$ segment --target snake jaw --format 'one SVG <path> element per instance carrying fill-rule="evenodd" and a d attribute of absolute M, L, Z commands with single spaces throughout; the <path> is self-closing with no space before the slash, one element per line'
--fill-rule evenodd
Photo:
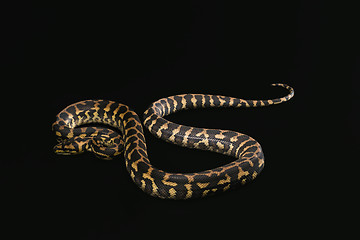
<path fill-rule="evenodd" d="M 94 153 L 99 159 L 109 160 L 122 153 L 124 149 L 124 144 L 122 139 L 119 135 L 117 138 L 113 139 L 109 136 L 104 134 L 99 135 L 90 137 L 85 137 L 85 138 L 78 136 L 70 138 L 61 138 L 61 137 L 57 139 L 58 143 L 54 147 L 53 149 L 56 154 L 63 155 L 73 155 L 82 153 L 86 151 Z"/>

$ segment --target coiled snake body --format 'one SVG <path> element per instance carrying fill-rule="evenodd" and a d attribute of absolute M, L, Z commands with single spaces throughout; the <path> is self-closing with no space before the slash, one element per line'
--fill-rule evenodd
<path fill-rule="evenodd" d="M 54 151 L 59 154 L 75 154 L 87 151 L 94 152 L 99 158 L 110 159 L 123 152 L 125 160 L 126 168 L 134 182 L 145 192 L 155 197 L 170 199 L 187 199 L 207 196 L 219 192 L 244 184 L 252 180 L 260 173 L 264 166 L 264 156 L 260 144 L 250 136 L 229 130 L 209 129 L 199 128 L 181 125 L 168 121 L 162 117 L 183 109 L 215 107 L 256 107 L 282 103 L 293 97 L 294 91 L 291 87 L 284 84 L 277 83 L 272 86 L 281 86 L 289 90 L 289 94 L 285 97 L 269 100 L 246 100 L 224 96 L 204 94 L 186 94 L 167 97 L 154 102 L 144 113 L 144 125 L 152 134 L 164 140 L 181 146 L 212 151 L 235 157 L 237 160 L 217 168 L 200 172 L 188 173 L 171 173 L 160 170 L 151 165 L 148 157 L 146 143 L 141 122 L 137 114 L 126 105 L 112 101 L 102 100 L 89 100 L 78 102 L 67 107 L 57 115 L 56 121 L 52 127 L 59 139 L 59 143 L 54 147 Z M 100 123 L 118 129 L 115 131 L 110 128 L 84 125 L 90 123 Z"/>

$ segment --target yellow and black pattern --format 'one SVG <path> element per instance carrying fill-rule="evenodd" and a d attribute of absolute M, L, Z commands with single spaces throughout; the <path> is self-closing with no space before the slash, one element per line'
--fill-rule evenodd
<path fill-rule="evenodd" d="M 264 156 L 260 144 L 254 139 L 247 135 L 228 130 L 198 128 L 176 124 L 162 117 L 180 110 L 213 107 L 253 107 L 273 105 L 287 101 L 293 97 L 294 91 L 290 86 L 278 83 L 272 86 L 281 86 L 289 90 L 289 94 L 285 97 L 269 100 L 246 100 L 224 96 L 204 94 L 186 94 L 167 97 L 154 102 L 144 113 L 144 126 L 148 128 L 151 133 L 164 140 L 181 146 L 212 151 L 235 157 L 237 160 L 223 166 L 201 172 L 189 173 L 169 173 L 153 167 L 148 159 L 146 143 L 141 122 L 137 114 L 125 105 L 111 101 L 103 100 L 87 100 L 70 105 L 57 115 L 57 121 L 52 125 L 56 135 L 60 138 L 59 143 L 53 148 L 57 154 L 74 154 L 89 151 L 104 159 L 109 159 L 123 152 L 127 169 L 133 181 L 145 192 L 155 197 L 170 199 L 186 199 L 202 197 L 227 190 L 236 186 L 244 184 L 252 180 L 260 173 L 264 166 Z M 100 123 L 118 129 L 120 133 L 109 128 L 83 125 L 89 123 Z"/>

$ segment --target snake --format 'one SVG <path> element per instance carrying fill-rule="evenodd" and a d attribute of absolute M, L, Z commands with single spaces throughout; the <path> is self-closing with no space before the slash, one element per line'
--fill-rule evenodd
<path fill-rule="evenodd" d="M 260 144 L 253 138 L 245 134 L 229 130 L 199 128 L 177 124 L 166 119 L 165 116 L 183 110 L 201 108 L 231 107 L 236 108 L 261 107 L 286 102 L 294 96 L 294 89 L 286 84 L 276 83 L 271 86 L 279 86 L 288 90 L 288 94 L 284 97 L 266 100 L 247 100 L 219 95 L 205 94 L 182 94 L 162 98 L 152 103 L 143 115 L 143 125 L 155 136 L 165 141 L 184 147 L 211 151 L 234 157 L 234 161 L 212 169 L 196 172 L 185 173 L 167 172 L 155 167 L 150 163 L 142 123 L 138 115 L 126 105 L 109 100 L 85 100 L 70 105 L 57 114 L 56 120 L 52 125 L 52 129 L 58 138 L 58 142 L 54 147 L 55 154 L 66 155 L 78 154 L 85 152 L 92 152 L 99 158 L 106 160 L 112 159 L 119 155 L 124 155 L 126 168 L 133 182 L 142 190 L 153 197 L 180 200 L 200 198 L 233 189 L 254 180 L 264 168 L 264 154 Z"/>

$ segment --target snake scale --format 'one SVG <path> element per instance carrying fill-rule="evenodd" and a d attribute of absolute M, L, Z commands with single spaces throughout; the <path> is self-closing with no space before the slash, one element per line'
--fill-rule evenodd
<path fill-rule="evenodd" d="M 262 170 L 264 166 L 264 156 L 260 144 L 250 136 L 230 130 L 211 129 L 199 128 L 181 125 L 166 120 L 164 116 L 185 109 L 216 107 L 259 107 L 282 103 L 292 98 L 294 94 L 294 89 L 285 84 L 277 83 L 271 85 L 285 87 L 290 92 L 285 97 L 268 100 L 246 100 L 218 95 L 202 94 L 190 94 L 176 95 L 161 99 L 151 104 L 149 108 L 144 112 L 144 126 L 157 137 L 171 143 L 185 147 L 212 151 L 235 157 L 236 160 L 227 164 L 213 169 L 191 173 L 170 173 L 156 168 L 150 163 L 147 152 L 147 148 L 142 125 L 138 115 L 127 106 L 113 101 L 103 100 L 87 100 L 78 102 L 68 106 L 57 115 L 56 121 L 52 124 L 52 129 L 59 138 L 59 142 L 54 148 L 55 153 L 65 155 L 76 154 L 86 151 L 94 152 L 97 157 L 104 159 L 110 159 L 123 153 L 125 160 L 126 168 L 135 184 L 152 196 L 167 199 L 187 199 L 203 197 L 227 190 L 246 183 L 254 179 Z M 100 123 L 98 127 L 93 123 Z"/>

